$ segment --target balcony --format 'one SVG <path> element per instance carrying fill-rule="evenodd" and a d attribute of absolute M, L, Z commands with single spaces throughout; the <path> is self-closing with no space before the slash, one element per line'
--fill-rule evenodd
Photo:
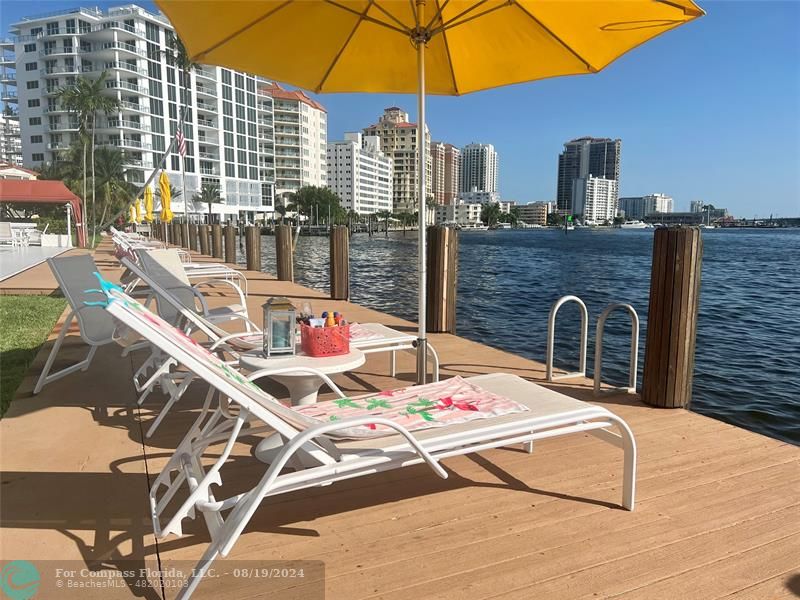
<path fill-rule="evenodd" d="M 68 123 L 61 123 L 49 124 L 49 131 L 76 131 L 80 128 L 77 122 L 70 122 Z"/>
<path fill-rule="evenodd" d="M 97 43 L 93 45 L 93 51 L 102 53 L 107 51 L 112 55 L 116 51 L 132 54 L 143 57 L 147 56 L 147 52 L 137 47 L 134 43 L 117 42 L 114 41 L 108 42 Z"/>
<path fill-rule="evenodd" d="M 195 89 L 198 95 L 205 95 L 213 98 L 217 98 L 217 89 L 210 86 L 206 86 L 201 84 L 197 84 Z"/>
<path fill-rule="evenodd" d="M 198 154 L 199 158 L 204 159 L 215 160 L 219 160 L 219 155 L 216 153 L 209 152 L 205 151 L 199 151 Z"/>
<path fill-rule="evenodd" d="M 120 70 L 144 76 L 148 76 L 148 69 L 140 68 L 136 65 L 122 61 L 111 61 L 109 62 L 105 62 L 103 66 L 103 70 Z M 94 70 L 100 70 L 99 68 Z"/>
<path fill-rule="evenodd" d="M 198 117 L 198 126 L 201 127 L 207 128 L 216 129 L 216 125 L 214 121 L 213 120 L 200 117 Z"/>
<path fill-rule="evenodd" d="M 194 71 L 196 77 L 207 79 L 214 81 L 216 81 L 216 77 L 214 72 L 212 71 L 201 68 L 195 68 Z"/>
<path fill-rule="evenodd" d="M 54 106 L 48 106 L 43 109 L 43 114 L 64 113 L 71 112 L 70 110 L 60 105 Z"/>
<path fill-rule="evenodd" d="M 68 150 L 70 146 L 68 143 L 62 141 L 60 142 L 52 142 L 47 144 L 47 149 L 53 151 Z"/>
<path fill-rule="evenodd" d="M 120 103 L 120 108 L 122 112 L 130 111 L 146 113 L 149 113 L 149 107 L 142 104 L 123 100 Z"/>
<path fill-rule="evenodd" d="M 196 103 L 196 107 L 198 111 L 203 111 L 210 112 L 216 114 L 218 111 L 217 106 L 202 100 L 198 100 Z"/>
<path fill-rule="evenodd" d="M 152 161 L 136 158 L 130 158 L 124 157 L 123 162 L 125 166 L 129 166 L 141 168 L 152 168 L 153 166 Z"/>
<path fill-rule="evenodd" d="M 38 53 L 40 57 L 52 56 L 65 55 L 73 55 L 77 53 L 74 46 L 69 48 L 57 47 L 40 49 Z"/>
<path fill-rule="evenodd" d="M 214 136 L 205 135 L 205 132 L 199 131 L 198 130 L 197 139 L 198 144 L 208 144 L 218 146 L 219 142 L 218 137 Z"/>
<path fill-rule="evenodd" d="M 18 96 L 16 92 L 4 90 L 0 94 L 0 99 L 4 102 L 14 103 L 18 102 Z"/>
<path fill-rule="evenodd" d="M 124 148 L 130 148 L 140 150 L 151 150 L 152 148 L 151 144 L 129 138 L 125 138 L 121 140 L 118 138 L 112 138 L 98 145 L 100 145 Z"/>
<path fill-rule="evenodd" d="M 201 161 L 199 168 L 201 175 L 208 175 L 219 176 L 220 174 L 219 165 L 213 165 L 209 163 L 202 163 Z"/>
<path fill-rule="evenodd" d="M 115 81 L 106 81 L 106 89 L 122 89 L 137 92 L 141 94 L 148 94 L 148 89 L 142 86 L 141 86 L 127 82 L 119 81 L 113 80 Z"/>
<path fill-rule="evenodd" d="M 146 34 L 144 29 L 129 25 L 119 21 L 109 21 L 92 27 L 86 34 L 94 38 L 113 38 L 114 32 L 119 31 L 144 38 Z"/>
<path fill-rule="evenodd" d="M 59 66 L 49 67 L 44 69 L 40 69 L 40 75 L 45 76 L 63 74 L 76 74 L 80 73 L 78 65 L 65 65 L 63 66 Z"/>
<path fill-rule="evenodd" d="M 108 119 L 105 129 L 115 129 L 119 128 L 128 129 L 133 129 L 141 131 L 149 132 L 151 131 L 151 127 L 140 122 L 131 120 L 121 119 Z"/>

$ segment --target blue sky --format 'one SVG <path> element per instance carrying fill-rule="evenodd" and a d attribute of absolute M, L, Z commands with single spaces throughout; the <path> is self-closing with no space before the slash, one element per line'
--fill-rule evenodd
<path fill-rule="evenodd" d="M 503 198 L 524 202 L 555 198 L 557 156 L 566 140 L 585 135 L 622 138 L 621 194 L 627 196 L 661 192 L 674 196 L 677 210 L 687 208 L 690 200 L 701 199 L 746 217 L 774 214 L 800 216 L 800 35 L 800 1 L 698 1 L 708 13 L 705 17 L 657 38 L 623 57 L 597 75 L 554 79 L 493 90 L 456 98 L 434 97 L 428 103 L 428 124 L 434 139 L 461 145 L 474 141 L 494 144 L 500 154 L 500 190 Z M 339 139 L 345 131 L 358 130 L 374 122 L 385 106 L 401 105 L 413 115 L 416 105 L 414 97 L 399 95 L 340 94 L 318 96 L 329 112 L 329 140 Z M 4 0 L 1 18 L 3 32 L 20 17 L 77 6 L 77 2 L 21 2 Z M 91 2 L 104 8 L 124 2 Z M 153 2 L 138 3 L 154 11 Z"/>

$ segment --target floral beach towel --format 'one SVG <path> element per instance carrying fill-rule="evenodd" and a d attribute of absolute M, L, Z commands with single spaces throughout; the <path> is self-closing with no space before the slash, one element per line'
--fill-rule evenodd
<path fill-rule="evenodd" d="M 528 407 L 510 399 L 490 392 L 460 377 L 454 377 L 443 381 L 352 398 L 345 398 L 321 402 L 306 406 L 294 407 L 295 411 L 305 416 L 322 421 L 334 421 L 353 417 L 374 416 L 389 419 L 411 431 L 444 426 L 527 411 Z M 391 429 L 382 425 L 370 424 L 366 426 L 351 428 L 337 432 L 337 437 L 363 438 L 392 433 Z"/>

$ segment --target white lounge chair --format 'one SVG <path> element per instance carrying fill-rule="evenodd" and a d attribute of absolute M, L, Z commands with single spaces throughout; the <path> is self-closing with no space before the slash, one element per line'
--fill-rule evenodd
<path fill-rule="evenodd" d="M 160 540 L 171 534 L 182 535 L 182 520 L 203 514 L 212 540 L 177 599 L 189 598 L 217 556 L 227 556 L 264 498 L 388 470 L 424 463 L 443 479 L 448 475 L 440 463 L 444 458 L 556 436 L 587 432 L 624 449 L 622 505 L 631 511 L 634 505 L 636 458 L 635 439 L 624 421 L 606 409 L 571 398 L 511 375 L 495 374 L 466 379 L 486 391 L 506 397 L 527 407 L 526 411 L 433 429 L 412 432 L 390 419 L 371 415 L 325 422 L 318 421 L 286 407 L 252 383 L 259 373 L 245 379 L 215 356 L 112 285 L 101 283 L 108 296 L 107 310 L 124 326 L 118 333 L 119 343 L 129 343 L 132 331 L 163 350 L 210 385 L 204 406 L 208 409 L 216 391 L 222 399 L 215 410 L 203 411 L 151 487 L 150 506 L 155 534 Z M 221 473 L 238 439 L 274 430 L 286 441 L 254 488 L 218 500 L 226 490 Z M 225 442 L 221 450 L 215 449 L 216 460 L 207 468 L 200 459 L 210 445 Z M 184 485 L 188 493 L 181 499 L 176 496 Z M 229 411 L 230 403 L 237 405 L 239 411 Z M 295 472 L 284 471 L 286 466 L 295 466 Z"/>
<path fill-rule="evenodd" d="M 66 257 L 51 257 L 46 260 L 52 272 L 71 308 L 33 390 L 33 394 L 38 394 L 45 385 L 79 370 L 86 371 L 89 367 L 99 346 L 113 343 L 114 322 L 102 307 L 87 305 L 87 302 L 103 301 L 103 296 L 86 290 L 97 289 L 97 281 L 93 274 L 98 270 L 90 254 Z M 83 361 L 54 373 L 50 374 L 52 367 L 72 322 L 77 319 L 79 325 L 81 338 L 90 348 L 88 355 Z"/>

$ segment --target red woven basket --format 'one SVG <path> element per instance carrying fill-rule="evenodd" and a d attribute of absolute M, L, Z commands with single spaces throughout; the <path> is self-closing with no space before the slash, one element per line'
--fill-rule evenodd
<path fill-rule="evenodd" d="M 350 352 L 350 325 L 330 327 L 319 327 L 315 328 L 301 323 L 301 345 L 303 352 L 307 355 L 314 357 L 320 357 L 333 356 L 347 354 Z"/>

